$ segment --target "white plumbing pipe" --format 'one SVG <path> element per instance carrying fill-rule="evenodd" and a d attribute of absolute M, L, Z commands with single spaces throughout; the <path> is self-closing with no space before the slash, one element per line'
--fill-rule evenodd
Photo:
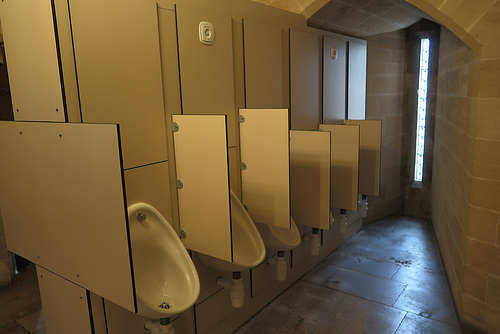
<path fill-rule="evenodd" d="M 319 255 L 320 242 L 319 233 L 316 233 L 316 234 L 313 232 L 309 239 L 310 253 L 311 255 L 315 256 Z"/>
<path fill-rule="evenodd" d="M 149 320 L 145 323 L 144 328 L 147 330 L 151 331 L 152 334 L 174 334 L 174 329 L 172 325 L 172 323 L 166 324 L 168 325 L 162 325 L 159 321 L 155 321 Z"/>
<path fill-rule="evenodd" d="M 282 282 L 286 280 L 287 271 L 287 267 L 286 260 L 284 255 L 284 251 L 278 251 L 278 255 L 270 258 L 269 257 L 267 261 L 268 265 L 275 265 L 276 267 L 275 272 L 277 282 L 278 281 Z"/>
<path fill-rule="evenodd" d="M 233 272 L 233 278 L 230 280 L 223 279 L 222 277 L 218 277 L 217 281 L 217 285 L 221 286 L 225 289 L 230 289 L 230 295 L 231 303 L 234 308 L 241 308 L 244 304 L 244 285 L 242 280 L 241 275 L 236 275 L 240 278 L 236 278 Z"/>
<path fill-rule="evenodd" d="M 358 202 L 360 205 L 360 211 L 361 217 L 365 217 L 367 216 L 368 206 L 368 196 L 366 195 L 362 195 L 362 199 L 359 201 Z"/>
<path fill-rule="evenodd" d="M 347 228 L 347 210 L 343 209 L 341 209 L 341 211 L 339 215 L 338 216 L 338 232 L 341 233 L 345 233 Z"/>

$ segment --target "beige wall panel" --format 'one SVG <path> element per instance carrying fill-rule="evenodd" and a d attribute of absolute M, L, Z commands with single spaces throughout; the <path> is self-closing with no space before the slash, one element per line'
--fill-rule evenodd
<path fill-rule="evenodd" d="M 231 224 L 229 200 L 229 179 L 226 122 L 226 116 L 190 115 L 175 115 L 171 118 L 178 124 L 179 130 L 174 134 L 175 159 L 177 176 L 183 183 L 183 189 L 178 189 L 180 228 L 186 232 L 187 236 L 183 241 L 186 248 L 227 261 L 232 262 L 231 235 Z"/>
<path fill-rule="evenodd" d="M 289 63 L 290 65 L 289 46 L 289 33 L 288 28 L 286 31 L 282 31 L 282 48 L 283 52 L 282 57 L 282 65 L 283 83 L 282 88 L 283 86 L 283 108 L 288 109 L 290 108 L 290 70 Z"/>
<path fill-rule="evenodd" d="M 366 89 L 367 51 L 366 42 L 361 43 L 350 41 L 348 43 L 348 90 L 348 104 L 347 119 L 360 120 L 365 120 L 366 104 Z"/>
<path fill-rule="evenodd" d="M 208 11 L 176 5 L 177 17 L 178 39 L 180 67 L 183 114 L 223 114 L 228 116 L 228 122 L 229 146 L 236 146 L 236 119 L 234 79 L 233 67 L 232 24 L 230 16 Z M 199 22 L 209 22 L 213 24 L 215 36 L 215 43 L 211 45 L 202 44 L 199 39 Z"/>
<path fill-rule="evenodd" d="M 77 83 L 75 67 L 75 62 L 73 50 L 73 44 L 71 30 L 69 9 L 67 0 L 54 0 L 54 5 L 56 13 L 61 60 L 60 65 L 62 70 L 64 83 L 64 91 L 65 97 L 67 118 L 69 122 L 81 122 L 81 117 Z"/>
<path fill-rule="evenodd" d="M 255 20 L 272 22 L 275 24 L 287 27 L 306 27 L 307 23 L 304 16 L 299 14 L 273 7 L 260 4 L 253 1 L 243 0 L 219 0 L 215 1 L 197 0 L 157 0 L 158 6 L 167 9 L 174 9 L 175 4 L 181 2 L 185 6 L 194 7 L 210 11 L 214 11 L 232 16 L 236 20 L 240 21 L 244 18 L 249 18 Z"/>
<path fill-rule="evenodd" d="M 302 242 L 299 246 L 291 250 L 291 255 L 292 259 L 291 264 L 292 268 L 296 267 L 302 262 L 308 258 L 311 262 L 317 258 L 310 255 L 310 246 L 308 242 Z M 304 238 L 311 235 L 312 229 L 308 227 L 298 225 L 300 235 Z M 320 250 L 321 252 L 321 245 Z"/>
<path fill-rule="evenodd" d="M 19 0 L 15 1 L 1 1 L 0 6 L 0 11 L 3 36 L 5 44 L 6 57 L 9 63 L 9 83 L 15 120 L 46 121 L 65 122 L 65 117 L 57 51 L 54 30 L 51 1 L 47 0 L 40 1 Z"/>
<path fill-rule="evenodd" d="M 346 115 L 346 87 L 347 45 L 345 40 L 325 36 L 323 39 L 323 116 L 322 123 L 329 124 L 332 122 L 345 119 Z M 331 57 L 331 51 L 333 47 L 337 53 L 337 58 L 335 59 Z"/>
<path fill-rule="evenodd" d="M 291 129 L 296 130 L 310 130 L 317 129 L 320 122 L 321 111 L 320 107 L 321 91 L 320 93 L 321 70 L 321 36 L 312 33 L 295 30 L 290 30 L 290 69 Z"/>
<path fill-rule="evenodd" d="M 290 167 L 292 216 L 296 224 L 301 225 L 324 229 L 329 229 L 330 217 L 330 174 L 331 141 L 329 132 L 311 131 L 298 131 L 292 130 L 290 133 Z"/>
<path fill-rule="evenodd" d="M 265 260 L 264 262 L 255 268 L 250 271 L 251 276 L 252 292 L 253 296 L 255 296 L 269 287 L 273 285 L 279 285 L 283 286 L 287 283 L 279 282 L 276 279 L 276 266 L 267 264 Z M 288 250 L 285 254 L 285 258 L 287 265 L 287 270 L 289 274 L 291 260 L 290 254 L 292 253 Z M 275 255 L 274 253 L 269 255 Z"/>
<path fill-rule="evenodd" d="M 230 182 L 231 188 L 237 197 L 241 200 L 241 181 L 240 164 L 240 160 L 239 147 L 232 147 L 228 149 L 229 159 L 229 168 Z"/>
<path fill-rule="evenodd" d="M 158 9 L 158 18 L 160 45 L 160 49 L 162 69 L 162 74 L 165 110 L 168 116 L 175 114 L 181 114 L 181 101 L 179 77 L 178 56 L 177 47 L 176 24 L 175 12 L 171 10 Z M 171 123 L 171 117 L 166 118 L 167 123 Z"/>
<path fill-rule="evenodd" d="M 167 221 L 172 225 L 172 214 L 170 188 L 168 162 L 161 162 L 163 163 L 154 164 L 124 171 L 127 207 L 135 203 L 143 202 L 151 205 L 158 210 Z"/>
<path fill-rule="evenodd" d="M 167 149 L 168 152 L 173 152 L 173 137 L 171 116 L 175 114 L 181 114 L 181 103 L 179 75 L 176 28 L 175 11 L 170 10 L 158 9 L 158 17 L 160 44 L 160 48 L 162 67 L 163 93 L 166 115 L 165 119 L 166 123 Z M 170 221 L 175 231 L 179 232 L 179 221 L 177 203 L 178 203 L 177 194 L 175 190 L 175 182 L 176 178 L 175 171 L 175 163 L 173 153 L 168 161 L 169 173 L 172 216 L 172 221 Z"/>
<path fill-rule="evenodd" d="M 89 292 L 90 303 L 92 315 L 93 324 L 94 328 L 94 334 L 107 334 L 105 309 L 104 308 L 104 299 L 101 297 L 91 292 Z"/>
<path fill-rule="evenodd" d="M 122 142 L 124 165 L 125 169 L 166 160 L 167 156 L 163 98 L 159 45 L 156 3 L 152 1 L 115 0 L 111 1 L 89 0 L 69 0 L 70 7 L 83 122 L 90 123 L 119 123 Z"/>
<path fill-rule="evenodd" d="M 43 310 L 46 334 L 59 334 L 63 333 L 82 334 L 93 334 L 87 298 L 87 291 L 81 287 L 68 281 L 61 277 L 56 275 L 49 271 L 37 266 L 37 273 Z"/>
<path fill-rule="evenodd" d="M 195 304 L 196 305 L 201 303 L 208 298 L 222 289 L 216 282 L 219 276 L 225 279 L 231 279 L 233 273 L 220 271 L 216 269 L 207 266 L 200 262 L 197 253 L 193 252 L 192 257 L 193 262 L 197 270 L 200 281 L 201 286 L 200 293 L 199 297 Z"/>
<path fill-rule="evenodd" d="M 290 196 L 289 163 L 289 138 L 288 111 L 284 109 L 241 109 L 239 114 L 245 117 L 245 121 L 240 124 L 240 139 L 241 161 L 247 165 L 246 169 L 241 172 L 243 202 L 248 208 L 248 212 L 254 221 L 290 229 Z"/>
<path fill-rule="evenodd" d="M 234 71 L 235 97 L 235 109 L 236 111 L 242 108 L 245 108 L 245 84 L 244 61 L 244 50 L 243 23 L 240 21 L 234 20 L 234 17 L 232 22 L 233 34 L 233 49 Z M 236 146 L 238 146 L 238 136 L 236 136 Z M 238 128 L 236 123 L 236 132 Z M 235 118 L 236 122 L 238 120 Z"/>
<path fill-rule="evenodd" d="M 207 333 L 212 329 L 214 333 L 228 333 L 230 332 L 217 330 L 216 324 L 233 313 L 237 312 L 243 309 L 245 305 L 239 310 L 234 309 L 231 304 L 230 295 L 230 290 L 226 289 L 223 289 L 201 303 L 195 306 L 196 322 L 197 333 Z M 243 279 L 245 291 L 249 290 L 249 280 L 244 278 Z M 247 303 L 250 296 L 246 294 L 245 297 Z"/>
<path fill-rule="evenodd" d="M 73 282 L 130 310 L 135 311 L 135 302 L 129 244 L 118 137 L 116 125 L 63 123 L 9 122 L 0 122 L 0 156 L 6 157 L 0 167 L 0 202 L 8 248 L 12 251 L 45 268 Z"/>
<path fill-rule="evenodd" d="M 279 26 L 271 25 L 251 20 L 244 19 L 244 38 L 245 66 L 246 108 L 283 108 L 283 104 L 282 45 L 282 32 Z"/>
<path fill-rule="evenodd" d="M 367 195 L 380 196 L 381 157 L 381 144 L 382 122 L 381 120 L 346 120 L 346 125 L 358 125 L 360 128 L 360 140 L 359 175 L 359 193 Z"/>
<path fill-rule="evenodd" d="M 320 130 L 331 132 L 331 206 L 337 208 L 357 211 L 358 197 L 359 154 L 359 141 L 360 135 L 359 126 L 351 125 L 328 125 L 320 124 Z"/>

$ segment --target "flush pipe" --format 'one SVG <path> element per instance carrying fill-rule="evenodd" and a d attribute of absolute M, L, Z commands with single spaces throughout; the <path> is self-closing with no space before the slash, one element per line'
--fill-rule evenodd
<path fill-rule="evenodd" d="M 285 256 L 285 251 L 279 250 L 278 249 L 277 255 L 269 258 L 267 260 L 267 264 L 270 265 L 275 265 L 276 267 L 275 273 L 276 275 L 276 280 L 282 282 L 286 280 L 287 268 Z"/>
<path fill-rule="evenodd" d="M 158 321 L 149 320 L 145 323 L 144 328 L 145 330 L 149 330 L 153 334 L 174 334 L 174 329 L 172 325 L 172 322 L 170 317 L 165 317 L 167 318 L 162 318 Z"/>
<path fill-rule="evenodd" d="M 366 195 L 361 195 L 362 197 L 360 201 L 357 202 L 360 204 L 360 211 L 361 217 L 365 217 L 367 216 L 368 206 L 368 196 Z"/>
<path fill-rule="evenodd" d="M 304 241 L 306 241 L 309 243 L 309 247 L 310 255 L 316 256 L 319 255 L 320 242 L 319 229 L 320 228 L 313 228 L 312 230 L 312 234 L 304 237 Z"/>
<path fill-rule="evenodd" d="M 230 280 L 224 279 L 219 276 L 216 281 L 217 285 L 221 286 L 225 289 L 231 289 L 230 293 L 231 303 L 234 308 L 241 308 L 244 304 L 244 287 L 243 282 L 240 271 L 232 273 L 232 279 Z"/>
<path fill-rule="evenodd" d="M 338 232 L 341 233 L 345 233 L 347 228 L 347 210 L 345 209 L 341 209 L 337 219 L 338 223 Z"/>

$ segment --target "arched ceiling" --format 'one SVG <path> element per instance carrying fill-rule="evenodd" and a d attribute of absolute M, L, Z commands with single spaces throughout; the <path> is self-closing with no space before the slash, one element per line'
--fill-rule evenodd
<path fill-rule="evenodd" d="M 423 18 L 433 20 L 430 16 L 407 2 L 402 0 L 299 0 L 252 0 L 254 1 L 300 14 L 304 15 L 308 20 L 308 25 L 314 27 L 326 30 L 363 37 L 403 29 L 410 26 Z"/>

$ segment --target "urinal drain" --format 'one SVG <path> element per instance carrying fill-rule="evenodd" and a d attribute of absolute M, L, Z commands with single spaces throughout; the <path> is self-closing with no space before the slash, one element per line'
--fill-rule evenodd
<path fill-rule="evenodd" d="M 166 302 L 164 302 L 158 306 L 160 307 L 159 308 L 165 309 L 169 309 L 173 306 L 172 305 Z"/>

